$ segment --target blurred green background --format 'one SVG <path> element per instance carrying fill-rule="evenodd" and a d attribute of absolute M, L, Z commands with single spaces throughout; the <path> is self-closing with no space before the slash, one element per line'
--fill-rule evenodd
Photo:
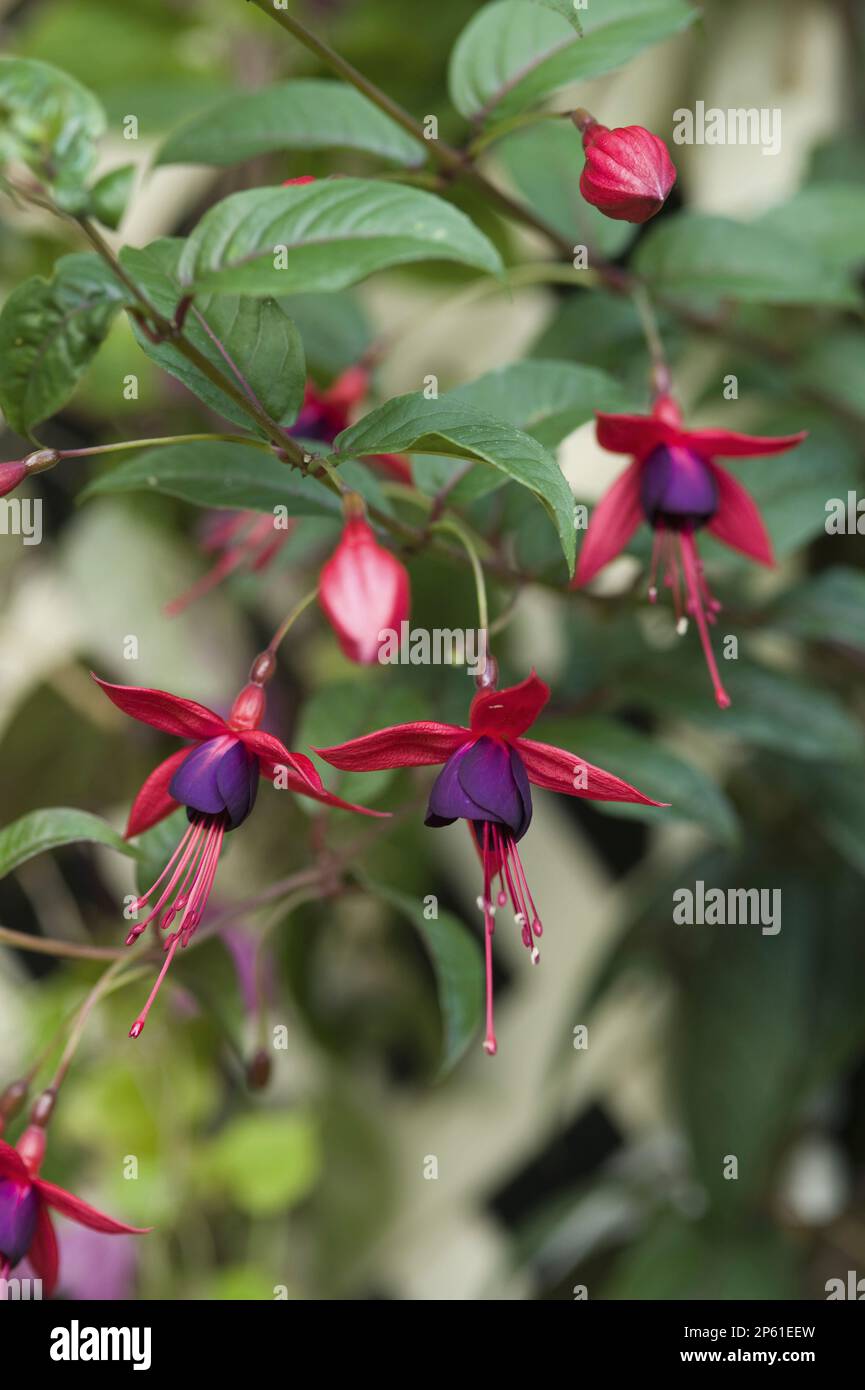
<path fill-rule="evenodd" d="M 230 928 L 183 958 L 141 1041 L 125 1041 L 147 977 L 110 996 L 92 1020 L 53 1121 L 46 1175 L 120 1216 L 157 1229 L 145 1242 L 63 1230 L 61 1291 L 71 1297 L 522 1300 L 575 1298 L 824 1298 L 825 1280 L 865 1268 L 865 942 L 861 911 L 865 850 L 865 579 L 861 536 L 825 534 L 825 501 L 861 487 L 865 368 L 861 297 L 839 307 L 808 291 L 825 266 L 861 288 L 865 225 L 862 69 L 865 5 L 824 0 L 705 0 L 701 22 L 610 75 L 557 93 L 554 109 L 585 104 L 607 125 L 643 123 L 671 141 L 674 110 L 695 105 L 782 109 L 782 148 L 670 146 L 680 177 L 669 205 L 649 229 L 587 222 L 585 239 L 625 262 L 685 213 L 728 216 L 761 229 L 764 260 L 802 295 L 672 278 L 661 323 L 681 399 L 694 423 L 773 433 L 811 431 L 801 450 L 741 467 L 768 520 L 780 565 L 765 573 L 709 543 L 702 547 L 741 654 L 726 672 L 734 708 L 715 711 L 695 636 L 676 644 L 670 616 L 641 603 L 634 558 L 622 560 L 596 600 L 551 591 L 565 576 L 547 518 L 513 485 L 468 508 L 479 530 L 512 536 L 515 559 L 541 582 L 518 595 L 493 585 L 493 614 L 515 607 L 496 649 L 508 679 L 536 666 L 555 692 L 538 732 L 673 803 L 668 814 L 601 810 L 538 793 L 524 860 L 545 924 L 541 968 L 529 970 L 515 930 L 495 934 L 499 1056 L 488 1061 L 475 1034 L 462 1060 L 441 1079 L 443 1023 L 417 905 L 430 893 L 480 941 L 476 865 L 464 830 L 423 830 L 425 774 L 325 779 L 347 796 L 406 811 L 362 859 L 368 879 L 405 894 L 406 912 L 365 884 L 323 903 L 229 910 L 307 862 L 325 834 L 321 822 L 263 789 L 249 833 L 232 838 L 213 899 Z M 0 753 L 3 825 L 41 806 L 80 806 L 122 826 L 132 794 L 170 744 L 109 708 L 86 675 L 159 686 L 225 709 L 258 652 L 335 541 L 336 523 L 307 520 L 265 574 L 237 577 L 171 622 L 161 607 L 202 573 L 199 512 L 179 499 L 143 495 L 78 497 L 108 466 L 91 460 L 40 477 L 47 534 L 38 548 L 0 537 Z M 225 194 L 305 173 L 382 172 L 364 153 L 277 153 L 225 169 L 149 164 L 170 130 L 233 92 L 324 70 L 261 13 L 240 1 L 0 0 L 3 51 L 61 65 L 98 93 L 110 116 L 103 166 L 141 165 L 119 243 L 183 234 Z M 351 293 L 294 302 L 312 373 L 322 386 L 375 340 L 385 345 L 374 383 L 377 399 L 419 387 L 428 372 L 451 388 L 525 357 L 587 364 L 609 374 L 624 408 L 646 407 L 646 351 L 631 303 L 608 293 L 542 286 L 476 292 L 477 278 L 436 264 L 378 275 Z M 472 682 L 459 670 L 351 667 L 314 611 L 286 643 L 273 699 L 274 726 L 298 749 L 425 715 L 463 722 Z M 459 0 L 407 8 L 403 0 L 318 0 L 295 10 L 415 115 L 437 114 L 446 139 L 468 134 L 447 93 L 448 53 L 478 6 Z M 121 317 L 72 401 L 39 435 L 57 448 L 219 427 L 201 405 L 141 354 Z M 71 845 L 0 880 L 0 922 L 17 930 L 107 945 L 122 941 L 119 902 L 133 889 L 130 863 L 106 848 Z M 96 977 L 95 968 L 5 949 L 0 952 L 0 1080 L 21 1074 Z M 547 124 L 516 133 L 491 152 L 489 170 L 571 234 L 581 162 L 573 131 Z M 672 893 L 695 882 L 782 890 L 783 929 L 674 925 Z M 80 246 L 49 219 L 5 207 L 0 236 L 1 293 Z M 413 625 L 462 628 L 475 620 L 471 578 L 438 561 L 412 558 Z M 598 450 L 588 422 L 569 434 L 558 454 L 578 497 L 594 502 L 619 465 Z M 515 265 L 549 252 L 461 190 L 454 195 Z M 252 1093 L 244 1076 L 263 1029 L 276 1042 L 270 1086 Z M 340 814 L 328 818 L 329 844 L 347 846 L 365 829 Z M 252 960 L 263 934 L 264 998 L 250 997 Z M 140 140 L 123 142 L 122 119 L 137 114 Z M 19 458 L 24 446 L 7 430 L 1 456 Z M 132 673 L 121 646 L 131 633 L 140 644 Z M 138 399 L 122 396 L 128 372 L 139 377 Z"/>

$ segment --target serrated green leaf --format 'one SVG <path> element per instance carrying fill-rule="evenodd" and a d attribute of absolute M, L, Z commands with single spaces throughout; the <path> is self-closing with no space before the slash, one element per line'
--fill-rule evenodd
<path fill-rule="evenodd" d="M 449 87 L 453 102 L 464 116 L 480 119 L 495 111 L 496 117 L 519 113 L 565 85 L 606 73 L 624 65 L 641 51 L 690 25 L 697 15 L 683 0 L 594 0 L 581 17 L 584 37 L 576 33 L 569 17 L 523 0 L 496 0 L 480 9 L 463 31 L 452 52 L 449 68 Z"/>
<path fill-rule="evenodd" d="M 778 603 L 769 619 L 771 625 L 800 637 L 820 642 L 835 643 L 865 652 L 865 572 L 838 565 L 797 586 Z"/>
<path fill-rule="evenodd" d="M 774 304 L 823 304 L 841 307 L 856 305 L 860 299 L 845 269 L 822 258 L 812 247 L 805 251 L 797 240 L 784 236 L 777 228 L 745 223 L 695 212 L 682 212 L 650 230 L 636 252 L 635 268 L 657 294 L 676 296 L 697 294 L 727 296 L 746 302 Z"/>
<path fill-rule="evenodd" d="M 207 212 L 188 239 L 179 266 L 180 277 L 188 290 L 280 296 L 292 293 L 342 289 L 381 269 L 420 260 L 450 260 L 495 274 L 503 268 L 497 250 L 463 213 L 431 193 L 397 184 L 342 177 L 299 186 L 252 189 L 229 196 Z"/>
<path fill-rule="evenodd" d="M 303 347 L 297 327 L 274 299 L 204 294 L 197 296 L 184 322 L 184 335 L 238 387 L 244 382 L 276 423 L 292 424 L 303 402 L 306 374 Z M 162 238 L 142 249 L 124 248 L 120 255 L 123 266 L 152 303 L 165 317 L 172 318 L 184 291 L 177 272 L 184 244 L 180 238 Z M 169 342 L 152 343 L 133 320 L 133 331 L 144 353 L 173 375 L 216 412 L 238 425 L 249 427 L 249 415 Z"/>
<path fill-rule="evenodd" d="M 73 394 L 76 384 L 96 352 L 127 295 L 125 289 L 96 255 L 77 253 L 59 258 L 50 281 L 34 276 L 12 292 L 0 313 L 0 358 L 4 366 L 0 390 L 0 405 L 11 427 L 25 434 L 32 426 L 59 410 Z"/>
<path fill-rule="evenodd" d="M 440 1079 L 452 1070 L 480 1029 L 483 1015 L 484 970 L 479 946 L 460 920 L 437 906 L 436 918 L 427 918 L 424 913 L 424 904 L 392 889 L 364 879 L 364 883 L 371 893 L 390 904 L 418 930 L 430 955 L 436 975 L 443 1026 L 443 1053 L 438 1075 Z"/>
<path fill-rule="evenodd" d="M 303 476 L 265 451 L 249 446 L 219 441 L 180 444 L 145 451 L 95 480 L 83 493 L 84 498 L 102 494 L 147 491 L 162 493 L 204 507 L 248 509 L 267 512 L 284 505 L 289 516 L 340 516 L 339 499 L 314 479 Z"/>
<path fill-rule="evenodd" d="M 136 852 L 116 831 L 101 818 L 90 813 L 71 808 L 46 808 L 27 814 L 0 831 L 0 879 L 35 856 L 67 844 L 84 842 L 101 844 L 133 857 Z"/>
<path fill-rule="evenodd" d="M 282 83 L 255 92 L 238 93 L 196 116 L 171 134 L 157 155 L 157 164 L 183 163 L 228 166 L 262 154 L 292 149 L 313 150 L 340 148 L 362 150 L 406 166 L 421 165 L 425 159 L 424 147 L 354 88 L 334 80 L 303 78 Z"/>
<path fill-rule="evenodd" d="M 101 104 L 84 86 L 58 68 L 40 61 L 7 56 L 0 58 L 0 166 L 19 159 L 51 187 L 62 204 L 70 211 L 83 195 L 83 186 L 95 160 L 95 143 L 105 131 L 106 117 Z"/>
<path fill-rule="evenodd" d="M 554 521 L 568 566 L 573 570 L 575 551 L 574 509 L 572 493 L 555 459 L 533 438 L 507 423 L 470 407 L 450 396 L 427 400 L 422 393 L 412 393 L 394 399 L 377 408 L 339 436 L 334 445 L 336 455 L 361 456 L 382 453 L 412 453 L 444 455 L 487 463 L 532 492 L 547 510 Z"/>

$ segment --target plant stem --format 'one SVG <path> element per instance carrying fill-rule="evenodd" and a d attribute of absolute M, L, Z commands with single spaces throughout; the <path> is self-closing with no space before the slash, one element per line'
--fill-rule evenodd
<path fill-rule="evenodd" d="M 477 597 L 479 629 L 486 633 L 489 626 L 486 587 L 483 568 L 474 543 L 462 526 L 454 519 L 448 518 L 433 523 L 431 531 L 447 531 L 456 536 L 468 555 L 474 575 Z"/>
<path fill-rule="evenodd" d="M 109 960 L 116 960 L 126 957 L 126 951 L 113 948 L 105 948 L 72 943 L 57 939 L 34 936 L 0 926 L 0 943 L 30 952 L 74 959 Z"/>
<path fill-rule="evenodd" d="M 293 608 L 277 630 L 265 650 L 275 655 L 282 641 L 299 616 L 314 602 L 318 594 L 318 588 L 316 587 L 302 598 Z"/>
<path fill-rule="evenodd" d="M 58 450 L 61 459 L 81 458 L 130 450 L 157 447 L 162 447 L 193 442 L 226 442 L 242 444 L 272 453 L 273 449 L 270 443 L 256 438 L 237 434 L 219 433 L 192 433 L 181 435 L 149 438 L 66 450 Z"/>

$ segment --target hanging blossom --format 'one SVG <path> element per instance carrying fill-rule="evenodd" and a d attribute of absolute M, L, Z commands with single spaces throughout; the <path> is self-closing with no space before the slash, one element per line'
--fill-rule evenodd
<path fill-rule="evenodd" d="M 257 573 L 267 568 L 297 529 L 297 519 L 290 518 L 287 525 L 275 528 L 273 515 L 244 510 L 211 514 L 206 518 L 199 543 L 202 553 L 215 558 L 212 567 L 190 587 L 165 607 L 170 616 L 177 615 L 237 571 Z M 355 364 L 342 373 L 327 389 L 319 389 L 308 379 L 302 406 L 294 425 L 286 431 L 288 436 L 309 442 L 331 445 L 337 436 L 348 427 L 369 391 L 370 374 L 364 366 Z M 372 455 L 365 461 L 394 481 L 411 482 L 410 462 L 399 454 Z"/>
<path fill-rule="evenodd" d="M 532 814 L 531 784 L 569 796 L 660 805 L 624 781 L 565 750 L 523 737 L 549 700 L 549 687 L 533 672 L 524 682 L 500 691 L 482 688 L 472 700 L 469 728 L 427 721 L 390 727 L 317 752 L 334 767 L 354 772 L 401 767 L 444 764 L 430 792 L 425 825 L 436 828 L 467 820 L 480 860 L 484 887 L 477 904 L 484 916 L 486 976 L 486 1051 L 492 1055 L 497 1051 L 493 1017 L 492 942 L 497 909 L 511 905 L 523 944 L 537 964 L 542 926 L 517 846 L 530 826 Z"/>
<path fill-rule="evenodd" d="M 109 699 L 128 715 L 163 732 L 192 742 L 164 760 L 146 779 L 134 800 L 125 833 L 127 838 L 141 834 L 180 807 L 186 808 L 189 825 L 168 863 L 151 888 L 130 906 L 135 914 L 147 907 L 147 915 L 133 926 L 125 940 L 131 946 L 152 922 L 157 931 L 170 931 L 164 942 L 166 958 L 147 1002 L 129 1032 L 137 1039 L 178 948 L 187 946 L 203 916 L 215 878 L 225 835 L 239 827 L 254 809 L 260 773 L 281 787 L 331 806 L 373 816 L 384 814 L 347 802 L 326 791 L 311 759 L 287 749 L 277 737 L 258 728 L 265 712 L 264 682 L 271 677 L 276 661 L 268 651 L 253 664 L 249 681 L 235 700 L 227 721 L 198 703 L 160 690 L 111 684 L 93 676 Z"/>
<path fill-rule="evenodd" d="M 643 520 L 655 530 L 648 594 L 651 603 L 657 602 L 659 578 L 672 592 L 679 635 L 686 633 L 689 615 L 695 619 L 717 702 L 722 709 L 731 701 L 721 682 L 711 645 L 709 626 L 715 623 L 722 604 L 710 592 L 696 546 L 695 533 L 703 527 L 730 547 L 769 567 L 774 563 L 772 545 L 756 503 L 738 480 L 715 462 L 716 457 L 743 457 L 781 453 L 801 443 L 807 432 L 772 438 L 747 435 L 719 429 L 685 430 L 678 405 L 669 394 L 661 394 L 649 416 L 597 414 L 597 439 L 610 452 L 632 455 L 633 461 L 596 505 L 583 543 L 572 587 L 582 586 L 622 551 Z"/>
<path fill-rule="evenodd" d="M 50 1295 L 57 1283 L 59 1261 L 57 1242 L 50 1213 L 52 1211 L 94 1231 L 104 1234 L 147 1234 L 149 1228 L 137 1228 L 115 1220 L 92 1207 L 67 1191 L 39 1177 L 39 1171 L 44 1157 L 46 1142 L 44 1128 L 31 1124 L 21 1136 L 15 1148 L 0 1139 L 0 1280 L 5 1280 L 16 1266 L 26 1257 L 35 1273 L 42 1281 L 44 1294 Z"/>
<path fill-rule="evenodd" d="M 344 495 L 345 524 L 339 544 L 321 570 L 318 593 L 320 605 L 336 634 L 344 654 L 358 664 L 372 664 L 377 661 L 381 644 L 389 633 L 400 631 L 401 623 L 408 619 L 410 608 L 410 582 L 406 569 L 391 552 L 379 544 L 366 518 L 363 500 L 358 494 L 350 493 Z"/>
<path fill-rule="evenodd" d="M 664 140 L 639 125 L 610 129 L 600 124 L 583 107 L 571 114 L 573 121 L 582 134 L 585 162 L 580 181 L 580 191 L 584 199 L 611 219 L 641 224 L 653 217 L 663 206 L 676 180 L 676 172 Z"/>

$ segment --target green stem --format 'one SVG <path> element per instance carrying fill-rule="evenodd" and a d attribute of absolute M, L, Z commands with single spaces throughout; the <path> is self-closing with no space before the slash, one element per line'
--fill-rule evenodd
<path fill-rule="evenodd" d="M 473 572 L 476 587 L 478 611 L 478 626 L 481 631 L 487 632 L 489 627 L 486 587 L 483 569 L 477 550 L 472 539 L 459 523 L 450 517 L 432 524 L 430 529 L 435 532 L 447 531 L 457 537 L 469 558 Z"/>
<path fill-rule="evenodd" d="M 284 638 L 297 619 L 316 600 L 318 593 L 318 586 L 301 599 L 293 608 L 275 633 L 266 649 L 270 653 L 275 654 Z"/>
<path fill-rule="evenodd" d="M 176 444 L 211 441 L 237 443 L 264 450 L 273 453 L 273 446 L 268 442 L 248 436 L 225 433 L 190 433 L 176 436 L 168 436 L 134 440 L 58 451 L 62 459 L 87 457 L 130 450 L 157 447 L 166 447 Z"/>
<path fill-rule="evenodd" d="M 490 126 L 471 141 L 468 147 L 468 151 L 472 158 L 476 157 L 494 143 L 514 132 L 546 121 L 568 119 L 571 115 L 571 111 L 535 111 L 511 117 Z"/>

